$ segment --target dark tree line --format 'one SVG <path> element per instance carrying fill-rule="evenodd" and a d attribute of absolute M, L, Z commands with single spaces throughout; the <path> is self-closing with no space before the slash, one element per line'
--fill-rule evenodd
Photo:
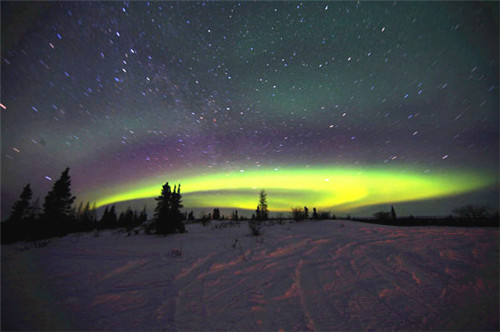
<path fill-rule="evenodd" d="M 38 199 L 32 203 L 32 192 L 29 184 L 24 187 L 19 199 L 13 206 L 11 214 L 6 222 L 2 222 L 2 242 L 7 243 L 22 240 L 34 240 L 64 235 L 81 226 L 78 220 L 73 204 L 75 198 L 70 192 L 71 180 L 69 174 L 69 168 L 66 168 L 44 199 L 43 209 L 40 213 Z"/>
<path fill-rule="evenodd" d="M 139 227 L 143 227 L 147 234 L 161 234 L 182 233 L 186 232 L 183 220 L 187 219 L 191 221 L 195 219 L 192 211 L 188 214 L 180 211 L 183 207 L 180 183 L 171 188 L 168 182 L 163 185 L 161 193 L 156 199 L 157 204 L 152 221 L 148 222 L 146 207 L 141 211 L 133 210 L 129 207 L 118 215 L 114 205 L 106 207 L 101 218 L 97 218 L 95 205 L 81 203 L 77 209 L 73 204 L 76 199 L 71 192 L 71 179 L 69 175 L 69 168 L 66 168 L 43 200 L 43 208 L 40 208 L 39 199 L 33 200 L 33 193 L 29 183 L 24 187 L 20 196 L 13 206 L 10 216 L 6 221 L 1 223 L 1 235 L 2 243 L 10 243 L 23 240 L 39 240 L 57 236 L 62 236 L 70 233 L 96 231 L 104 229 L 124 228 L 129 236 L 133 231 L 137 234 Z M 357 218 L 359 220 L 394 225 L 425 225 L 498 226 L 499 222 L 498 212 L 491 214 L 486 207 L 469 205 L 453 210 L 459 217 L 435 218 L 416 218 L 412 216 L 405 218 L 397 218 L 395 210 L 392 206 L 389 212 L 381 211 L 374 214 L 375 219 Z M 269 216 L 266 191 L 262 190 L 259 195 L 259 202 L 255 212 L 248 224 L 254 236 L 262 234 L 263 221 L 267 220 Z M 331 219 L 330 212 L 318 212 L 314 207 L 311 218 L 307 207 L 301 208 L 292 208 L 292 217 L 297 221 L 308 219 Z M 216 207 L 211 214 L 202 218 L 204 224 L 212 219 L 223 220 L 224 216 L 220 214 L 220 210 Z M 231 215 L 232 220 L 245 219 L 238 215 L 238 211 L 234 211 Z"/>
<path fill-rule="evenodd" d="M 500 220 L 498 212 L 499 211 L 492 213 L 488 207 L 479 205 L 466 205 L 454 209 L 453 211 L 454 215 L 442 216 L 415 216 L 411 215 L 407 217 L 397 217 L 394 207 L 392 205 L 390 211 L 380 211 L 373 214 L 373 218 L 363 218 L 359 217 L 353 218 L 353 220 L 378 224 L 396 226 L 447 226 L 470 227 L 500 227 Z"/>
<path fill-rule="evenodd" d="M 187 218 L 187 214 L 181 212 L 182 204 L 182 196 L 180 192 L 180 185 L 174 187 L 173 192 L 167 182 L 163 187 L 161 194 L 156 200 L 157 204 L 153 221 L 148 225 L 146 225 L 148 218 L 145 206 L 142 211 L 133 210 L 129 207 L 118 215 L 114 205 L 105 207 L 104 213 L 100 219 L 97 219 L 95 203 L 92 207 L 89 201 L 85 205 L 81 202 L 77 209 L 73 205 L 76 198 L 71 192 L 71 179 L 69 175 L 69 168 L 66 168 L 45 197 L 42 210 L 39 206 L 38 199 L 32 202 L 33 193 L 29 183 L 24 187 L 18 200 L 14 203 L 10 216 L 6 221 L 1 223 L 1 234 L 2 244 L 25 240 L 39 240 L 57 236 L 61 236 L 71 233 L 97 231 L 105 229 L 124 228 L 128 235 L 141 226 L 145 228 L 147 233 L 166 234 L 177 232 L 185 232 L 183 220 Z M 188 217 L 194 219 L 192 211 Z"/>
<path fill-rule="evenodd" d="M 298 207 L 291 208 L 291 217 L 296 221 L 301 221 L 309 219 L 317 220 L 326 219 L 336 219 L 336 215 L 331 215 L 329 211 L 323 212 L 318 212 L 316 208 L 314 206 L 312 215 L 309 214 L 309 210 L 306 206 L 302 207 L 304 208 Z"/>

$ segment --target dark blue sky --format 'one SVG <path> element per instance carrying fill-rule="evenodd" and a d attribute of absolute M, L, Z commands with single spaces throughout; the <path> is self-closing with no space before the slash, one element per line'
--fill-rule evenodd
<path fill-rule="evenodd" d="M 285 165 L 363 166 L 390 169 L 416 168 L 424 172 L 459 170 L 496 175 L 496 184 L 470 196 L 471 203 L 489 204 L 498 209 L 498 13 L 498 3 L 446 2 L 212 2 L 2 2 L 2 110 L 2 218 L 27 182 L 31 183 L 35 193 L 42 198 L 66 166 L 71 168 L 74 193 L 83 198 L 97 200 L 93 195 L 105 188 L 171 172 L 205 172 Z M 445 212 L 431 206 L 429 213 Z"/>

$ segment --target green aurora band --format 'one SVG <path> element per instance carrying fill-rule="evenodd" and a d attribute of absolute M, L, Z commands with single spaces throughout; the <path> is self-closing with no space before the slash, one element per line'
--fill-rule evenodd
<path fill-rule="evenodd" d="M 323 167 L 291 167 L 276 169 L 258 169 L 247 171 L 217 172 L 211 174 L 183 175 L 170 174 L 161 181 L 156 177 L 108 189 L 107 193 L 102 193 L 93 197 L 103 197 L 97 201 L 97 207 L 125 201 L 156 197 L 160 194 L 162 185 L 167 181 L 172 185 L 180 183 L 185 207 L 211 208 L 215 207 L 241 209 L 255 209 L 258 199 L 258 192 L 264 188 L 268 194 L 268 203 L 270 211 L 287 211 L 294 206 L 313 206 L 319 209 L 335 208 L 336 211 L 347 211 L 351 209 L 378 204 L 415 201 L 452 196 L 481 189 L 495 184 L 497 180 L 495 176 L 477 172 L 464 171 L 428 172 L 417 171 L 400 168 L 396 169 Z"/>

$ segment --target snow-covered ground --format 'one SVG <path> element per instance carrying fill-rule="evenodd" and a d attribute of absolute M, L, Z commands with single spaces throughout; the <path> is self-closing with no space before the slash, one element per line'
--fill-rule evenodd
<path fill-rule="evenodd" d="M 490 228 L 460 228 L 392 227 L 337 220 L 287 224 L 265 227 L 263 237 L 251 237 L 247 226 L 218 229 L 188 224 L 188 234 L 179 234 L 163 237 L 104 232 L 97 238 L 90 234 L 53 239 L 47 247 L 22 250 L 19 244 L 2 247 L 2 329 L 157 330 L 383 330 L 435 329 L 494 330 L 499 329 L 499 256 L 498 252 L 499 230 Z"/>

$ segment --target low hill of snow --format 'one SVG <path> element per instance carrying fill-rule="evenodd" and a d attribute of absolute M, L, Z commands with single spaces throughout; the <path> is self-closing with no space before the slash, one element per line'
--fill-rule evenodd
<path fill-rule="evenodd" d="M 499 279 L 498 229 L 484 228 L 392 227 L 337 220 L 266 226 L 262 237 L 252 237 L 245 223 L 233 227 L 217 228 L 195 224 L 186 226 L 189 233 L 166 236 L 127 235 L 113 231 L 102 232 L 97 238 L 93 234 L 75 235 L 54 239 L 45 247 L 25 249 L 21 244 L 2 246 L 2 329 L 152 330 L 430 330 L 497 330 L 499 326 Z"/>

